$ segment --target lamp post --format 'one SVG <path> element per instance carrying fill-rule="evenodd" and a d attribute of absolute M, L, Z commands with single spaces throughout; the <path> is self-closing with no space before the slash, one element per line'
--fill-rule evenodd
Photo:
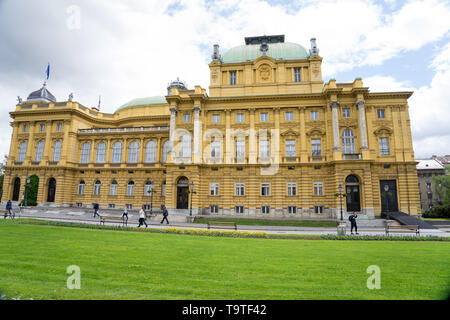
<path fill-rule="evenodd" d="M 342 198 L 346 196 L 346 195 L 343 191 L 343 187 L 341 183 L 338 187 L 338 190 L 339 192 L 335 194 L 335 196 L 340 198 L 340 220 L 339 224 L 337 228 L 337 234 L 341 236 L 342 234 L 342 236 L 346 234 L 346 224 L 343 219 L 343 209 Z"/>
<path fill-rule="evenodd" d="M 343 187 L 341 183 L 338 187 L 339 192 L 340 204 L 340 220 L 343 221 L 343 209 L 342 207 Z"/>
<path fill-rule="evenodd" d="M 153 188 L 153 184 L 150 190 L 148 190 L 148 193 L 150 193 L 151 200 L 150 207 L 150 216 L 152 216 L 152 205 L 153 197 L 153 193 L 157 193 L 156 192 Z"/>
<path fill-rule="evenodd" d="M 189 214 L 191 218 L 192 216 L 192 202 L 193 194 L 195 193 L 194 188 L 194 182 L 192 181 L 190 185 L 191 187 L 189 191 L 190 195 L 190 212 Z"/>
<path fill-rule="evenodd" d="M 24 205 L 27 206 L 28 204 L 28 190 L 30 182 L 30 178 L 28 178 L 26 179 L 25 190 Z"/>
<path fill-rule="evenodd" d="M 387 206 L 386 210 L 387 209 L 386 213 L 387 217 L 387 221 L 389 222 L 389 217 L 390 219 L 389 212 L 389 196 L 388 198 L 389 193 L 388 190 L 389 192 L 389 187 L 386 183 L 384 186 L 384 195 L 386 199 Z"/>

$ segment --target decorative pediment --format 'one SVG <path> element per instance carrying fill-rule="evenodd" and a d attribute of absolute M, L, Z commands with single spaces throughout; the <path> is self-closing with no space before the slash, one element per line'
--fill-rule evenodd
<path fill-rule="evenodd" d="M 339 125 L 340 127 L 349 128 L 357 128 L 358 126 L 358 121 L 355 119 L 341 119 L 343 120 L 339 120 Z"/>
<path fill-rule="evenodd" d="M 306 132 L 307 137 L 308 136 L 321 136 L 325 135 L 325 131 L 323 129 L 319 128 L 313 128 Z"/>
<path fill-rule="evenodd" d="M 297 131 L 293 130 L 290 127 L 289 129 L 281 133 L 281 136 L 299 136 L 299 133 Z"/>
<path fill-rule="evenodd" d="M 390 135 L 394 132 L 388 127 L 384 126 L 379 128 L 374 131 L 374 135 L 377 136 Z"/>

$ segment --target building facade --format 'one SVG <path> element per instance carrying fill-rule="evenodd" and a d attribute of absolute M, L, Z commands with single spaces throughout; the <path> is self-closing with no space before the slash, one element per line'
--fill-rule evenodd
<path fill-rule="evenodd" d="M 187 213 L 191 206 L 194 214 L 314 218 L 338 217 L 341 208 L 339 186 L 346 196 L 341 203 L 344 211 L 356 211 L 370 218 L 380 215 L 385 209 L 382 189 L 389 188 L 389 210 L 417 214 L 420 210 L 416 164 L 414 157 L 407 100 L 413 92 L 370 92 L 359 77 L 350 83 L 322 82 L 321 58 L 314 38 L 309 50 L 296 43 L 284 42 L 284 36 L 245 37 L 245 44 L 230 49 L 221 56 L 218 45 L 214 46 L 210 70 L 209 94 L 200 85 L 189 90 L 179 79 L 169 84 L 167 96 L 135 99 L 120 107 L 112 114 L 100 112 L 95 108 L 88 108 L 70 98 L 58 103 L 45 86 L 32 94 L 11 113 L 13 131 L 3 191 L 3 199 L 22 200 L 27 177 L 36 174 L 39 178 L 38 203 L 68 206 L 89 206 L 96 201 L 103 207 L 115 207 L 165 204 L 171 212 Z"/>
<path fill-rule="evenodd" d="M 418 160 L 417 168 L 418 176 L 418 183 L 420 196 L 421 212 L 423 212 L 437 205 L 443 204 L 438 191 L 439 185 L 438 187 L 433 179 L 434 176 L 446 175 L 446 169 L 444 165 L 439 161 L 435 159 L 427 159 L 425 160 Z"/>

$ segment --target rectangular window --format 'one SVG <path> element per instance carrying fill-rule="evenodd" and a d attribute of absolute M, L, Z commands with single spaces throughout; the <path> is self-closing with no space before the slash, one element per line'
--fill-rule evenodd
<path fill-rule="evenodd" d="M 296 214 L 297 212 L 297 206 L 288 206 L 288 213 L 291 214 Z"/>
<path fill-rule="evenodd" d="M 113 203 L 109 203 L 108 206 L 108 208 L 113 209 L 111 208 L 115 208 L 115 204 Z"/>
<path fill-rule="evenodd" d="M 296 151 L 295 140 L 286 140 L 286 157 L 295 157 L 296 155 Z"/>
<path fill-rule="evenodd" d="M 237 141 L 236 142 L 236 158 L 239 159 L 244 159 L 245 157 L 245 140 L 239 140 Z"/>
<path fill-rule="evenodd" d="M 111 183 L 110 186 L 110 195 L 112 196 L 116 196 L 117 194 L 117 183 Z"/>
<path fill-rule="evenodd" d="M 210 195 L 213 196 L 218 196 L 219 194 L 219 183 L 215 182 L 211 182 L 210 185 Z"/>
<path fill-rule="evenodd" d="M 235 183 L 235 196 L 244 196 L 244 190 L 245 186 L 244 183 Z"/>
<path fill-rule="evenodd" d="M 295 120 L 293 118 L 293 112 L 285 112 L 285 120 L 287 121 L 291 121 Z"/>
<path fill-rule="evenodd" d="M 270 196 L 270 183 L 261 183 L 261 196 Z"/>
<path fill-rule="evenodd" d="M 318 205 L 314 206 L 314 212 L 317 214 L 322 214 L 324 211 L 324 206 L 316 206 Z"/>
<path fill-rule="evenodd" d="M 134 184 L 129 183 L 127 186 L 127 190 L 126 195 L 129 196 L 134 196 Z"/>
<path fill-rule="evenodd" d="M 301 82 L 301 68 L 294 68 L 294 81 L 297 82 Z"/>
<path fill-rule="evenodd" d="M 23 126 L 23 132 L 28 132 L 28 126 L 29 125 L 25 124 Z"/>
<path fill-rule="evenodd" d="M 297 188 L 296 182 L 288 182 L 287 185 L 287 195 L 290 196 L 296 196 L 297 194 L 297 190 L 296 186 Z"/>
<path fill-rule="evenodd" d="M 244 122 L 244 114 L 242 113 L 237 113 L 236 116 L 236 121 L 237 123 L 241 123 Z"/>
<path fill-rule="evenodd" d="M 342 116 L 345 118 L 350 117 L 350 108 L 343 108 L 342 111 Z"/>
<path fill-rule="evenodd" d="M 62 131 L 62 125 L 63 124 L 59 123 L 57 125 L 57 131 Z"/>
<path fill-rule="evenodd" d="M 190 114 L 183 114 L 183 122 L 190 122 Z"/>
<path fill-rule="evenodd" d="M 235 213 L 238 214 L 243 214 L 244 212 L 244 206 L 235 206 Z"/>
<path fill-rule="evenodd" d="M 267 140 L 260 140 L 260 158 L 268 158 L 270 155 L 269 145 L 269 141 Z"/>
<path fill-rule="evenodd" d="M 211 157 L 216 159 L 219 158 L 220 158 L 220 148 L 221 146 L 219 141 L 215 141 L 211 143 Z"/>
<path fill-rule="evenodd" d="M 161 196 L 165 197 L 166 195 L 166 183 L 163 183 L 161 187 Z"/>
<path fill-rule="evenodd" d="M 312 156 L 321 156 L 321 140 L 319 139 L 313 139 L 311 140 Z"/>
<path fill-rule="evenodd" d="M 84 195 L 85 188 L 85 184 L 84 183 L 80 183 L 78 186 L 78 195 Z"/>
<path fill-rule="evenodd" d="M 236 85 L 236 71 L 230 71 L 230 85 Z"/>
<path fill-rule="evenodd" d="M 260 121 L 263 122 L 267 122 L 268 120 L 268 113 L 266 112 L 261 112 L 260 115 Z"/>
<path fill-rule="evenodd" d="M 45 124 L 40 124 L 40 132 L 44 132 L 45 130 Z"/>
<path fill-rule="evenodd" d="M 384 119 L 385 117 L 385 110 L 383 109 L 378 109 L 377 112 L 377 117 L 380 119 Z"/>
<path fill-rule="evenodd" d="M 24 160 L 26 156 L 27 146 L 27 141 L 23 141 L 19 146 L 18 158 L 18 162 L 22 163 Z"/>
<path fill-rule="evenodd" d="M 261 206 L 261 212 L 264 214 L 269 214 L 270 212 L 270 206 Z"/>
<path fill-rule="evenodd" d="M 320 182 L 316 181 L 315 183 L 314 181 L 314 195 L 317 196 L 323 196 L 323 182 Z"/>
<path fill-rule="evenodd" d="M 311 111 L 310 114 L 310 120 L 317 120 L 319 119 L 319 115 L 318 111 Z"/>
<path fill-rule="evenodd" d="M 389 138 L 385 137 L 383 138 L 379 138 L 380 154 L 381 155 L 388 155 L 390 154 L 389 147 Z"/>
<path fill-rule="evenodd" d="M 220 115 L 218 114 L 213 114 L 212 117 L 212 122 L 215 123 L 220 123 Z"/>
<path fill-rule="evenodd" d="M 218 212 L 219 206 L 217 205 L 210 205 L 210 213 L 217 214 Z"/>

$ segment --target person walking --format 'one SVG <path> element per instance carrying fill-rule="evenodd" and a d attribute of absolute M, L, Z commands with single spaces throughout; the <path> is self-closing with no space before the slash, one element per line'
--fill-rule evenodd
<path fill-rule="evenodd" d="M 99 208 L 99 204 L 98 203 L 94 203 L 93 205 L 94 213 L 93 217 L 95 218 L 97 216 L 101 217 L 100 216 L 98 213 Z"/>
<path fill-rule="evenodd" d="M 122 218 L 127 220 L 126 221 L 127 223 L 128 219 L 128 211 L 126 205 L 124 207 Z"/>
<path fill-rule="evenodd" d="M 355 229 L 355 233 L 358 235 L 359 233 L 357 231 L 357 227 L 356 220 L 357 216 L 356 212 L 353 212 L 352 215 L 349 216 L 349 220 L 351 223 L 351 233 L 353 236 L 353 228 Z"/>
<path fill-rule="evenodd" d="M 144 224 L 145 224 L 145 225 L 147 229 L 148 225 L 146 221 L 146 212 L 145 214 L 144 206 L 142 206 L 139 212 L 139 223 L 138 227 L 139 227 Z"/>
<path fill-rule="evenodd" d="M 166 205 L 161 205 L 161 209 L 163 212 L 163 218 L 161 222 L 162 225 L 165 219 L 166 223 L 167 222 L 168 225 L 169 223 L 169 222 L 167 218 L 168 216 L 168 211 L 165 206 Z"/>
<path fill-rule="evenodd" d="M 12 210 L 12 204 L 11 200 L 8 200 L 7 205 L 6 203 L 6 207 L 5 209 L 9 212 L 10 218 L 13 218 L 14 216 L 14 212 Z M 5 219 L 6 217 L 6 213 L 4 217 Z"/>

